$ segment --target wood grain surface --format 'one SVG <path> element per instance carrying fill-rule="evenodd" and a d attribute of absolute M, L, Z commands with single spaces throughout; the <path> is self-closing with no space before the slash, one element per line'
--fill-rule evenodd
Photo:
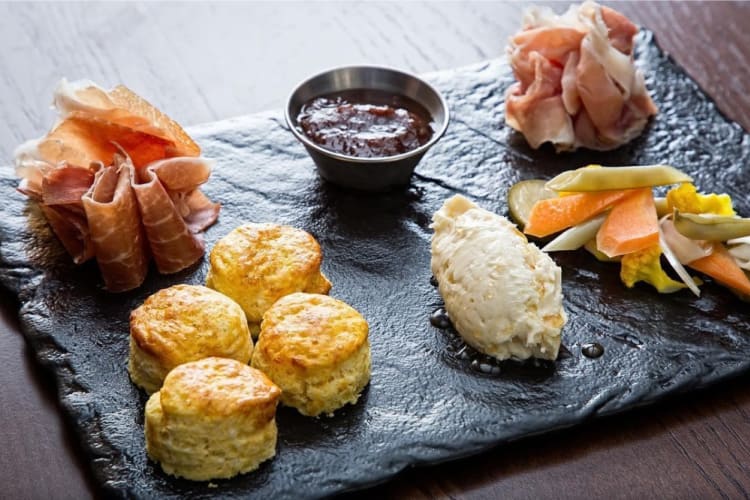
<path fill-rule="evenodd" d="M 294 84 L 315 71 L 342 64 L 370 62 L 423 72 L 459 66 L 502 55 L 507 37 L 518 27 L 525 4 L 521 3 L 167 3 L 0 4 L 0 159 L 9 164 L 16 144 L 46 132 L 54 117 L 48 106 L 54 85 L 61 77 L 88 78 L 106 85 L 123 82 L 186 125 L 281 107 Z M 475 457 L 431 468 L 407 470 L 396 479 L 367 493 L 369 497 L 458 498 L 746 498 L 750 493 L 750 395 L 746 389 L 748 375 L 723 386 L 555 434 L 524 440 Z M 36 365 L 17 328 L 17 302 L 3 289 L 0 296 L 0 498 L 87 498 L 97 494 L 74 435 L 56 403 L 54 379 Z M 660 44 L 675 57 L 715 100 L 722 111 L 750 130 L 750 3 L 637 2 L 613 5 L 656 33 Z M 552 7 L 561 11 L 568 4 L 556 3 Z"/>

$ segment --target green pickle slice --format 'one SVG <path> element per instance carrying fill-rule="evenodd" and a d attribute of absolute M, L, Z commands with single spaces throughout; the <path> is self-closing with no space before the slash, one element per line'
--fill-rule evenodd
<path fill-rule="evenodd" d="M 557 193 L 551 190 L 546 187 L 546 181 L 538 179 L 520 181 L 513 185 L 508 192 L 508 203 L 510 216 L 522 229 L 527 224 L 531 210 L 535 203 L 540 200 L 557 197 Z"/>
<path fill-rule="evenodd" d="M 750 219 L 744 218 L 706 214 L 698 214 L 682 213 L 675 209 L 674 214 L 674 225 L 676 230 L 684 236 L 696 240 L 723 241 L 750 236 Z"/>

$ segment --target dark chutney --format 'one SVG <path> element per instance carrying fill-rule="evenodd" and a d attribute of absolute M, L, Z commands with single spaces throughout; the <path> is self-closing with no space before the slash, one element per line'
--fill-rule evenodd
<path fill-rule="evenodd" d="M 427 143 L 433 135 L 430 115 L 420 104 L 409 98 L 383 91 L 368 89 L 359 89 L 339 92 L 317 97 L 303 105 L 297 118 L 298 127 L 312 141 L 327 150 L 348 156 L 364 158 L 393 156 L 411 151 Z"/>

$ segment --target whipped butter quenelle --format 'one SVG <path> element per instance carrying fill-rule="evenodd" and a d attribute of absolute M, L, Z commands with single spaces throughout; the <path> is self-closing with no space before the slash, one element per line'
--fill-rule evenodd
<path fill-rule="evenodd" d="M 446 201 L 433 216 L 433 227 L 431 268 L 447 311 L 456 329 L 466 343 L 481 352 L 500 360 L 538 358 L 554 360 L 557 356 L 561 341 L 561 331 L 568 318 L 562 306 L 561 270 L 549 256 L 527 241 L 526 237 L 507 219 L 481 208 L 463 196 L 456 195 Z"/>

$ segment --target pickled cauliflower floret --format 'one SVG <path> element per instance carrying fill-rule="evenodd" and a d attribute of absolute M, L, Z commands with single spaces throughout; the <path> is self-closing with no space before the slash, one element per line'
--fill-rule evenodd
<path fill-rule="evenodd" d="M 645 249 L 622 256 L 620 277 L 623 282 L 628 288 L 632 288 L 637 282 L 642 281 L 652 285 L 661 293 L 672 293 L 678 291 L 687 287 L 684 283 L 676 281 L 670 278 L 663 269 L 661 265 L 660 258 L 662 252 L 658 244 Z"/>
<path fill-rule="evenodd" d="M 445 308 L 458 332 L 467 344 L 484 353 L 499 359 L 556 358 L 560 347 L 561 331 L 568 318 L 562 306 L 561 271 L 549 256 L 527 241 L 526 237 L 507 219 L 480 208 L 465 197 L 456 195 L 446 201 L 433 217 L 433 228 L 431 268 L 445 303 Z"/>
<path fill-rule="evenodd" d="M 724 194 L 702 194 L 698 193 L 696 187 L 690 183 L 684 183 L 668 191 L 666 196 L 668 208 L 670 212 L 676 208 L 681 212 L 699 214 L 711 214 L 727 216 L 731 216 L 735 215 L 730 195 Z"/>

